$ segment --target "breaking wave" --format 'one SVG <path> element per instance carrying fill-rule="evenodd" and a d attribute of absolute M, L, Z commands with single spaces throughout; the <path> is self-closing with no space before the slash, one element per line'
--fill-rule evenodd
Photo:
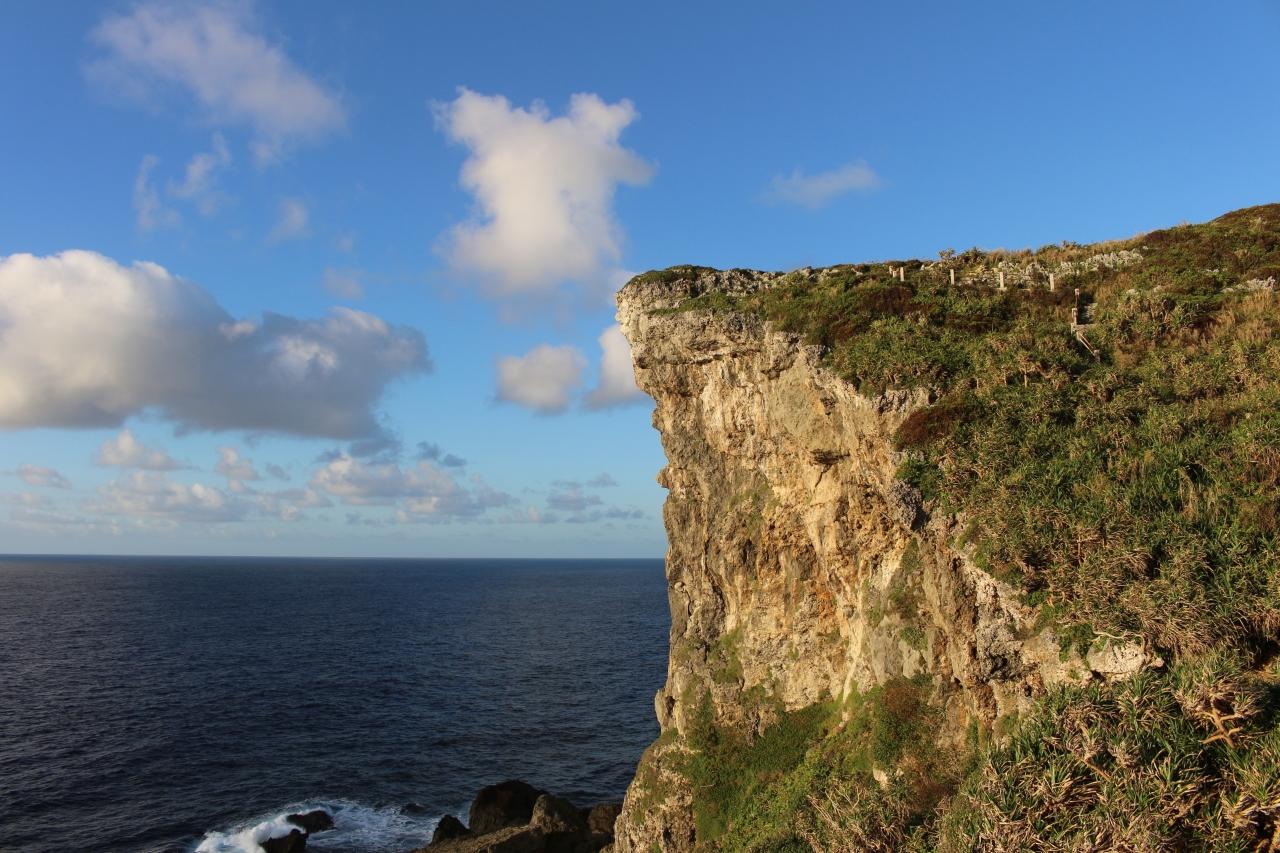
<path fill-rule="evenodd" d="M 208 832 L 195 849 L 195 853 L 262 853 L 261 843 L 269 839 L 287 835 L 295 826 L 286 820 L 286 815 L 322 809 L 334 817 L 334 828 L 308 837 L 307 849 L 331 853 L 346 853 L 350 851 L 366 851 L 370 853 L 399 853 L 427 843 L 439 819 L 438 815 L 430 816 L 413 814 L 398 806 L 377 807 L 346 800 L 306 800 L 283 807 L 236 824 L 224 830 Z"/>

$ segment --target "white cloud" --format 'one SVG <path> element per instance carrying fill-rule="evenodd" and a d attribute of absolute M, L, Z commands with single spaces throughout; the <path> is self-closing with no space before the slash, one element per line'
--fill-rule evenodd
<path fill-rule="evenodd" d="M 588 408 L 600 409 L 643 402 L 649 399 L 636 385 L 630 347 L 619 325 L 615 324 L 606 329 L 598 338 L 602 353 L 597 387 L 587 394 L 585 401 Z"/>
<path fill-rule="evenodd" d="M 150 410 L 186 429 L 263 431 L 351 439 L 380 434 L 376 407 L 386 387 L 396 379 L 430 369 L 421 333 L 348 308 L 334 308 L 322 319 L 302 319 L 267 313 L 259 321 L 235 320 L 203 289 L 153 263 L 139 262 L 127 267 L 93 252 L 70 251 L 54 256 L 10 255 L 0 261 L 0 428 L 118 426 L 129 417 Z"/>
<path fill-rule="evenodd" d="M 156 471 L 172 471 L 184 467 L 163 450 L 149 447 L 138 441 L 130 429 L 124 429 L 116 436 L 103 442 L 96 455 L 96 464 L 113 467 L 132 468 Z"/>
<path fill-rule="evenodd" d="M 396 507 L 396 519 L 402 522 L 421 521 L 442 521 L 479 518 L 490 508 L 509 506 L 514 498 L 473 477 L 469 486 L 430 461 L 419 461 L 414 467 L 404 468 L 394 463 L 368 463 L 344 454 L 330 461 L 314 475 L 311 481 L 311 489 L 339 498 L 347 505 L 379 505 Z"/>
<path fill-rule="evenodd" d="M 193 99 L 204 119 L 215 124 L 247 126 L 253 134 L 253 150 L 260 165 L 276 160 L 285 148 L 296 142 L 315 140 L 345 125 L 345 111 L 338 97 L 300 70 L 279 46 L 265 39 L 247 4 L 231 2 L 206 4 L 158 2 L 143 2 L 132 7 L 128 13 L 107 17 L 91 32 L 91 40 L 105 52 L 88 66 L 88 75 L 105 89 L 154 105 L 176 90 Z"/>
<path fill-rule="evenodd" d="M 133 205 L 136 216 L 136 223 L 139 231 L 147 232 L 163 228 L 174 227 L 180 223 L 180 216 L 177 211 L 166 206 L 162 201 L 158 191 L 152 183 L 151 174 L 160 161 L 155 155 L 148 154 L 143 157 L 136 175 L 133 190 Z"/>
<path fill-rule="evenodd" d="M 268 236 L 268 241 L 274 243 L 300 238 L 307 235 L 309 222 L 309 210 L 305 203 L 295 198 L 285 198 L 280 201 L 277 222 Z"/>
<path fill-rule="evenodd" d="M 166 189 L 170 196 L 190 202 L 204 215 L 212 215 L 225 201 L 225 195 L 216 185 L 217 172 L 226 168 L 231 164 L 232 159 L 224 138 L 220 133 L 215 133 L 212 138 L 210 151 L 196 153 L 188 163 L 182 181 L 177 183 L 170 181 Z"/>
<path fill-rule="evenodd" d="M 363 271 L 358 269 L 327 267 L 323 270 L 322 285 L 326 291 L 337 297 L 350 300 L 358 300 L 363 298 L 364 294 L 363 282 L 365 275 Z"/>
<path fill-rule="evenodd" d="M 842 195 L 855 192 L 868 192 L 881 186 L 882 182 L 875 172 L 863 161 L 856 161 L 831 170 L 807 176 L 797 169 L 789 175 L 775 176 L 765 194 L 766 199 L 773 202 L 793 204 L 811 209 L 820 208 Z"/>
<path fill-rule="evenodd" d="M 461 171 L 461 185 L 476 198 L 477 216 L 451 230 L 443 250 L 457 271 L 478 275 L 485 294 L 499 298 L 522 297 L 538 299 L 556 295 L 565 281 L 573 281 L 589 293 L 610 292 L 616 278 L 608 271 L 620 261 L 623 235 L 611 209 L 618 184 L 640 185 L 648 181 L 654 168 L 618 142 L 620 134 L 639 115 L 628 100 L 608 104 L 594 94 L 574 94 L 567 115 L 553 117 L 545 105 L 537 101 L 528 109 L 513 106 L 501 96 L 484 96 L 463 88 L 453 102 L 436 106 L 437 123 L 450 138 L 468 147 L 470 154 Z"/>
<path fill-rule="evenodd" d="M 94 514 L 124 516 L 137 520 L 162 521 L 168 523 L 220 523 L 244 520 L 253 508 L 251 503 L 214 487 L 198 483 L 188 484 L 174 482 L 163 474 L 144 471 L 132 471 L 109 483 L 98 488 L 97 497 L 86 504 L 86 510 Z"/>
<path fill-rule="evenodd" d="M 236 448 L 228 446 L 217 447 L 218 460 L 214 470 L 226 478 L 232 491 L 239 492 L 244 491 L 244 482 L 260 480 L 260 476 L 251 460 L 241 456 Z"/>
<path fill-rule="evenodd" d="M 71 487 L 70 481 L 59 472 L 51 468 L 30 464 L 26 464 L 19 467 L 14 473 L 25 483 L 30 486 L 51 488 L 66 489 Z"/>
<path fill-rule="evenodd" d="M 497 366 L 498 400 L 515 403 L 547 414 L 562 412 L 567 408 L 574 394 L 582 385 L 582 375 L 586 365 L 585 359 L 577 349 L 571 346 L 554 346 L 542 344 L 522 356 L 508 356 L 500 359 Z"/>

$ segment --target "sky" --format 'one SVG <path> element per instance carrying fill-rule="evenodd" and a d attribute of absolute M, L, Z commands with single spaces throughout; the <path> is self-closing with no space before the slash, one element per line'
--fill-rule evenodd
<path fill-rule="evenodd" d="M 0 552 L 340 556 L 660 557 L 663 452 L 613 316 L 613 293 L 631 274 L 681 263 L 774 269 L 933 255 L 944 248 L 1017 248 L 1122 237 L 1280 199 L 1279 6 L 1273 3 L 789 3 L 608 3 L 76 2 L 8 4 L 0 43 Z"/>

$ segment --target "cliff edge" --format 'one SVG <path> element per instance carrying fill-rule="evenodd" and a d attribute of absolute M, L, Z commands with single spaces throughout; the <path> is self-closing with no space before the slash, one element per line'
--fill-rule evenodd
<path fill-rule="evenodd" d="M 1209 351 L 1206 329 L 1248 313 L 1261 351 L 1248 357 L 1252 376 L 1223 376 L 1216 391 L 1187 398 L 1188 414 L 1203 397 L 1252 392 L 1259 407 L 1276 396 L 1274 280 L 1262 274 L 1280 258 L 1280 210 L 1273 206 L 1194 228 L 1233 228 L 1221 255 L 1238 259 L 1242 245 L 1267 247 L 1226 273 L 1175 259 L 1205 280 L 1188 287 L 1209 312 L 1137 345 L 1134 319 L 1156 302 L 1171 316 L 1179 310 L 1177 274 L 1154 262 L 1206 241 L 1204 233 L 1177 229 L 1096 248 L 1065 245 L 1029 253 L 941 253 L 939 262 L 908 261 L 781 273 L 682 267 L 637 276 L 618 293 L 618 319 L 632 347 L 637 383 L 657 402 L 653 418 L 669 462 L 657 478 L 665 488 L 671 633 L 667 681 L 654 699 L 662 736 L 644 755 L 616 826 L 617 851 L 877 849 L 1145 849 L 1209 838 L 1273 843 L 1280 789 L 1243 794 L 1219 767 L 1243 761 L 1262 774 L 1274 759 L 1203 752 L 1216 730 L 1197 703 L 1215 707 L 1276 749 L 1272 661 L 1278 621 L 1274 563 L 1247 592 L 1262 595 L 1239 642 L 1183 644 L 1144 621 L 1143 601 L 1115 612 L 1074 591 L 1090 555 L 1055 556 L 1056 540 L 1014 541 L 991 520 L 994 514 L 1075 513 L 1080 480 L 1059 480 L 1042 499 L 1020 434 L 998 421 L 1057 393 L 1062 442 L 1081 430 L 1103 430 L 1074 395 L 1087 392 L 1115 400 L 1162 347 L 1195 357 Z M 1167 724 L 1182 733 L 1204 778 L 1180 780 L 1198 791 L 1155 795 L 1146 829 L 1096 834 L 1112 815 L 1096 813 L 1130 761 L 1148 747 L 1107 739 L 1108 714 L 1125 701 L 1151 702 L 1150 729 Z M 1027 757 L 1009 753 L 1066 714 L 1097 742 L 1077 744 L 1068 725 L 1021 782 L 984 779 Z M 1106 570 L 1096 580 L 1121 600 L 1173 563 L 1172 554 L 1149 551 L 1113 591 Z M 1274 556 L 1274 529 L 1259 528 L 1245 545 Z M 1035 784 L 1049 786 L 1020 807 L 997 802 Z M 905 335 L 934 347 L 924 358 L 900 350 Z M 1036 796 L 1056 802 L 1064 831 L 1034 815 L 1055 813 Z M 1013 457 L 1000 463 L 973 460 L 991 446 Z M 1158 478 L 1154 467 L 1111 477 Z M 1080 391 L 1108 375 L 1112 391 Z M 1173 511 L 1187 513 L 1186 488 Z"/>

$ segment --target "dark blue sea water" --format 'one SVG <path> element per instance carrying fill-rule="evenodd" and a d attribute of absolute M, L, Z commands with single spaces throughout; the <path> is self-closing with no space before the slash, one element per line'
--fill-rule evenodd
<path fill-rule="evenodd" d="M 302 806 L 323 805 L 337 812 L 337 829 L 313 836 L 309 849 L 320 851 L 403 851 L 425 842 L 440 813 L 461 813 L 479 786 L 516 776 L 585 804 L 620 798 L 643 748 L 657 735 L 651 701 L 665 674 L 668 619 L 662 561 L 318 560 L 167 558 L 13 558 L 0 558 L 0 851 L 181 851 L 242 849 L 233 834 Z"/>

